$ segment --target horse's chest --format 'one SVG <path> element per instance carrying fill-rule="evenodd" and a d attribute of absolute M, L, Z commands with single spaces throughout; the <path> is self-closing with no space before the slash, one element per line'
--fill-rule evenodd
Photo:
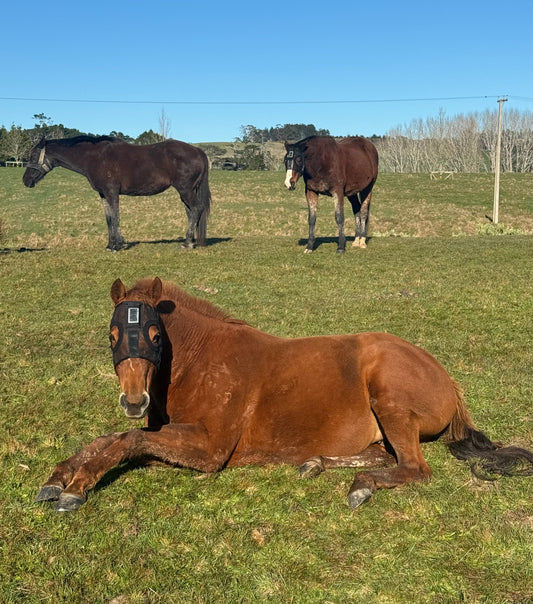
<path fill-rule="evenodd" d="M 328 177 L 319 177 L 317 178 L 313 178 L 306 180 L 306 187 L 312 191 L 316 193 L 326 195 L 330 194 L 335 187 L 335 179 Z"/>

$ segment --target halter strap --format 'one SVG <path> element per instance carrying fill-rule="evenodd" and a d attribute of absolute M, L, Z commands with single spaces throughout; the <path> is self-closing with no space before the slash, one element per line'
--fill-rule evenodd
<path fill-rule="evenodd" d="M 45 174 L 52 169 L 48 163 L 44 164 L 46 148 L 44 144 L 40 151 L 39 158 L 37 163 L 29 163 L 27 167 L 39 170 Z"/>

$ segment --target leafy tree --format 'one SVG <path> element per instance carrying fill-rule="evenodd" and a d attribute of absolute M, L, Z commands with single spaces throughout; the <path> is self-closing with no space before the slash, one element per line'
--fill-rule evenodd
<path fill-rule="evenodd" d="M 211 164 L 224 156 L 226 152 L 224 148 L 220 146 L 213 144 L 207 144 L 203 143 L 205 144 L 201 144 L 195 145 L 203 150 L 206 154 Z"/>
<path fill-rule="evenodd" d="M 43 138 L 48 139 L 62 138 L 65 136 L 64 131 L 64 127 L 61 125 L 52 125 L 52 119 L 43 113 L 33 114 L 33 118 L 36 122 L 33 128 L 29 131 L 29 135 L 33 144 L 34 144 Z"/>
<path fill-rule="evenodd" d="M 235 160 L 240 168 L 248 170 L 257 170 L 261 171 L 268 170 L 272 162 L 271 154 L 261 145 L 255 144 L 246 144 L 243 148 L 235 151 Z"/>
<path fill-rule="evenodd" d="M 120 139 L 121 140 L 125 142 L 132 143 L 136 142 L 134 138 L 121 132 L 113 131 L 109 132 L 109 136 Z"/>
<path fill-rule="evenodd" d="M 141 145 L 148 144 L 152 144 L 164 141 L 165 140 L 164 136 L 160 134 L 155 132 L 151 129 L 148 131 L 146 131 L 140 134 L 134 142 Z"/>
<path fill-rule="evenodd" d="M 326 136 L 330 135 L 329 130 L 323 129 L 318 129 L 312 124 L 286 124 L 264 129 L 259 129 L 252 125 L 241 126 L 241 140 L 246 143 L 263 143 L 269 141 L 274 141 L 276 142 L 288 140 L 299 140 L 311 136 Z"/>
<path fill-rule="evenodd" d="M 0 149 L 0 153 L 3 161 L 22 161 L 27 158 L 29 151 L 32 147 L 32 143 L 28 133 L 19 126 L 12 125 L 10 130 L 8 132 L 4 127 L 2 130 L 2 135 L 0 139 L 1 148 Z"/>
<path fill-rule="evenodd" d="M 7 130 L 3 124 L 0 128 L 0 162 L 4 162 L 8 159 L 5 155 L 4 150 L 4 142 L 7 135 Z"/>

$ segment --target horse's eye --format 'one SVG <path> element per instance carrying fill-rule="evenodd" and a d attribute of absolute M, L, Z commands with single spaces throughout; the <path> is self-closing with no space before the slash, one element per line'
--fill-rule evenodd
<path fill-rule="evenodd" d="M 109 337 L 110 344 L 112 348 L 114 348 L 117 342 L 117 341 L 114 335 L 112 334 L 110 334 Z"/>
<path fill-rule="evenodd" d="M 154 344 L 159 344 L 161 337 L 159 333 L 156 333 L 152 338 L 153 345 Z"/>

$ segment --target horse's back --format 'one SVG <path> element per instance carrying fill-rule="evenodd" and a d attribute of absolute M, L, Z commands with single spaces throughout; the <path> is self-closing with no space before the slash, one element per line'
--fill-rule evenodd
<path fill-rule="evenodd" d="M 345 195 L 351 195 L 373 185 L 377 178 L 378 170 L 378 154 L 376 148 L 370 140 L 364 137 L 348 137 L 338 140 L 330 136 L 321 137 L 317 136 L 305 140 L 306 165 L 309 173 L 310 188 L 320 192 L 335 183 L 344 182 Z"/>
<path fill-rule="evenodd" d="M 107 183 L 111 181 L 120 183 L 120 193 L 130 195 L 150 195 L 158 193 L 173 185 L 179 188 L 194 188 L 203 177 L 208 168 L 207 158 L 202 150 L 186 143 L 171 139 L 164 141 L 147 145 L 136 145 L 120 141 L 100 143 L 98 161 L 92 168 L 92 182 Z"/>
<path fill-rule="evenodd" d="M 340 158 L 340 164 L 345 174 L 346 190 L 349 195 L 351 188 L 359 190 L 362 184 L 366 186 L 377 179 L 378 169 L 378 154 L 375 146 L 369 139 L 362 137 L 348 137 L 338 142 L 337 147 Z"/>

